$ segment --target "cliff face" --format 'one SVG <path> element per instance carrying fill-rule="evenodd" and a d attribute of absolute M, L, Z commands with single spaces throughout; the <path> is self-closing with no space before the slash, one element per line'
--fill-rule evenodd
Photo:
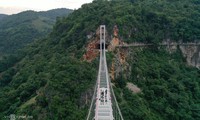
<path fill-rule="evenodd" d="M 180 50 L 181 50 L 184 57 L 185 57 L 188 64 L 188 65 L 196 67 L 199 69 L 200 67 L 200 46 L 195 45 L 187 46 L 183 45 L 185 46 L 179 46 Z"/>
<path fill-rule="evenodd" d="M 111 79 L 114 80 L 118 77 L 119 77 L 122 72 L 125 73 L 126 73 L 124 77 L 129 78 L 129 77 L 131 74 L 131 65 L 130 67 L 131 62 L 135 60 L 135 58 L 133 58 L 133 55 L 136 51 L 141 50 L 142 50 L 147 47 L 152 46 L 152 44 L 135 43 L 131 44 L 124 43 L 118 36 L 118 30 L 117 26 L 114 26 L 113 31 L 113 37 L 111 38 L 107 38 L 108 51 L 110 51 L 114 54 L 109 72 L 110 70 Z M 188 65 L 191 66 L 198 68 L 200 68 L 200 43 L 179 43 L 167 41 L 163 42 L 162 42 L 159 47 L 163 47 L 170 53 L 176 52 L 179 49 L 182 53 L 186 60 Z M 83 57 L 85 59 L 83 60 L 91 61 L 97 57 L 99 53 L 99 29 L 97 29 L 96 33 L 96 37 L 92 37 L 86 48 L 86 52 Z"/>
<path fill-rule="evenodd" d="M 130 48 L 116 48 L 113 52 L 115 56 L 114 57 L 112 63 L 112 65 L 110 69 L 111 79 L 114 80 L 119 77 L 120 74 L 122 74 L 125 76 L 123 77 L 128 78 L 130 76 L 131 72 L 131 67 L 130 65 L 131 59 L 134 59 L 131 55 L 132 51 L 128 49 Z M 124 74 L 122 73 L 126 73 Z"/>
<path fill-rule="evenodd" d="M 176 51 L 178 49 L 180 49 L 182 53 L 182 54 L 185 58 L 187 62 L 188 65 L 191 66 L 195 67 L 199 69 L 200 67 L 200 43 L 164 43 L 166 44 L 170 44 L 166 46 L 166 50 L 170 53 L 172 53 Z"/>
<path fill-rule="evenodd" d="M 96 58 L 98 55 L 99 57 L 100 42 L 100 35 L 99 37 L 100 32 L 100 28 L 99 27 L 96 31 L 96 33 L 92 33 L 88 35 L 87 36 L 88 40 L 89 39 L 87 44 L 86 47 L 85 51 L 86 51 L 83 56 L 83 60 L 90 62 Z M 110 43 L 110 39 L 106 30 L 106 41 L 107 39 L 106 44 L 106 48 Z"/>

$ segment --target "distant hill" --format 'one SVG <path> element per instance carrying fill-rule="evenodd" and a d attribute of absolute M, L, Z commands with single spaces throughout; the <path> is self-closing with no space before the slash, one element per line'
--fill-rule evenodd
<path fill-rule="evenodd" d="M 5 17 L 7 15 L 0 15 L 1 22 L 0 23 L 0 56 L 1 54 L 10 53 L 15 53 L 17 49 L 21 48 L 25 46 L 29 43 L 33 42 L 35 40 L 45 36 L 51 31 L 55 22 L 57 17 L 62 17 L 66 16 L 72 12 L 72 10 L 68 9 L 60 8 L 62 9 L 55 9 L 47 11 L 39 12 L 31 11 L 27 11 Z"/>
<path fill-rule="evenodd" d="M 5 17 L 9 15 L 4 14 L 0 14 L 0 20 Z"/>
<path fill-rule="evenodd" d="M 40 15 L 48 17 L 57 20 L 55 19 L 59 16 L 64 16 L 69 14 L 67 13 L 71 13 L 73 11 L 70 9 L 60 8 L 58 9 L 54 9 L 47 11 L 38 12 Z"/>

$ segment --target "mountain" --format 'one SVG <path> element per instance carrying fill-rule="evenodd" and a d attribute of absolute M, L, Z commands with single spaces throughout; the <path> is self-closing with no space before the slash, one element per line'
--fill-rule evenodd
<path fill-rule="evenodd" d="M 56 20 L 57 17 L 67 16 L 67 15 L 73 11 L 74 10 L 64 8 L 60 8 L 58 9 L 51 9 L 53 10 L 39 12 L 40 15 L 43 16 Z"/>
<path fill-rule="evenodd" d="M 9 15 L 4 14 L 0 14 L 0 20 L 7 16 Z"/>
<path fill-rule="evenodd" d="M 119 61 L 123 62 L 117 66 L 116 71 L 121 71 L 114 80 L 113 85 L 119 105 L 125 120 L 168 120 L 172 119 L 177 120 L 194 120 L 199 119 L 200 115 L 200 93 L 200 73 L 199 69 L 187 65 L 184 56 L 181 54 L 180 49 L 176 49 L 172 54 L 163 47 L 157 45 L 164 40 L 169 39 L 173 41 L 199 41 L 199 13 L 200 5 L 198 0 L 134 0 L 114 1 L 96 0 L 89 4 L 83 5 L 80 9 L 76 10 L 66 18 L 58 19 L 55 24 L 51 33 L 46 37 L 33 43 L 27 47 L 17 55 L 3 58 L 0 62 L 1 67 L 0 74 L 0 118 L 14 114 L 17 116 L 26 115 L 39 120 L 49 119 L 78 120 L 82 120 L 86 119 L 87 114 L 91 100 L 94 86 L 96 81 L 98 68 L 98 57 L 89 62 L 83 60 L 83 56 L 87 50 L 86 47 L 93 39 L 99 39 L 98 32 L 98 26 L 105 23 L 107 30 L 108 38 L 119 38 L 124 42 L 131 43 L 137 41 L 147 43 L 153 43 L 153 46 L 141 48 L 140 47 L 126 48 L 115 48 L 119 50 L 107 52 L 108 65 L 112 67 L 112 61 Z M 119 29 L 119 36 L 113 35 L 113 28 L 116 24 Z M 134 92 L 126 87 L 128 85 L 137 86 L 138 92 Z M 117 52 L 123 51 L 121 54 Z M 123 56 L 118 60 L 119 56 Z"/>
<path fill-rule="evenodd" d="M 45 36 L 49 33 L 50 33 L 52 29 L 57 17 L 62 17 L 66 16 L 72 12 L 72 10 L 62 8 L 64 9 L 56 9 L 48 11 L 42 12 L 27 11 L 19 13 L 19 14 L 10 15 L 1 19 L 0 26 L 0 54 L 12 53 L 16 53 L 17 50 L 23 47 L 37 39 L 38 39 Z"/>

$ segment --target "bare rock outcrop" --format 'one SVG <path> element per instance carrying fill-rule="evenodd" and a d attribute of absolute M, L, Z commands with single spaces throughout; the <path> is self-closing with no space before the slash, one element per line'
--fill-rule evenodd
<path fill-rule="evenodd" d="M 184 45 L 180 45 L 180 47 L 179 47 L 183 55 L 186 59 L 188 65 L 193 66 L 199 68 L 200 68 L 200 46 L 196 45 L 192 45 L 188 46 Z"/>

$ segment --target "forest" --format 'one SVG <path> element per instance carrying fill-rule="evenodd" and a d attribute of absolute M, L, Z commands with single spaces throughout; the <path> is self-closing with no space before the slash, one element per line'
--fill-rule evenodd
<path fill-rule="evenodd" d="M 27 46 L 29 44 L 36 40 L 41 39 L 47 36 L 52 30 L 53 26 L 55 23 L 57 18 L 66 16 L 65 17 L 72 12 L 72 10 L 62 8 L 64 9 L 55 9 L 47 11 L 38 12 L 32 11 L 26 11 L 16 14 L 11 15 L 7 15 L 1 14 L 0 17 L 0 59 L 3 55 L 16 54 L 18 50 L 23 48 Z"/>
<path fill-rule="evenodd" d="M 118 96 L 118 101 L 120 101 L 120 105 L 124 119 L 129 120 L 165 120 L 169 119 L 180 120 L 197 120 L 200 116 L 200 100 L 199 102 L 200 94 L 200 69 L 190 67 L 186 65 L 186 62 L 179 49 L 172 54 L 169 54 L 164 47 L 158 51 L 151 48 L 147 48 L 141 51 L 134 49 L 131 55 L 135 58 L 131 62 L 131 67 L 132 69 L 130 78 L 125 78 L 122 70 L 121 75 L 116 82 L 117 87 L 115 89 Z M 127 81 L 133 83 L 143 90 L 139 93 L 133 93 L 125 86 Z M 124 96 L 120 96 L 121 93 Z"/>
<path fill-rule="evenodd" d="M 200 40 L 200 4 L 199 0 L 115 0 L 108 1 L 104 0 L 95 0 L 91 3 L 82 5 L 82 7 L 66 17 L 59 18 L 54 25 L 52 31 L 47 36 L 35 41 L 12 56 L 4 57 L 0 60 L 0 76 L 0 118 L 4 119 L 11 114 L 33 116 L 34 119 L 43 120 L 85 120 L 91 100 L 91 97 L 96 80 L 98 68 L 98 58 L 91 62 L 83 61 L 82 57 L 85 51 L 86 44 L 90 41 L 86 36 L 91 33 L 95 33 L 100 24 L 106 24 L 109 35 L 112 36 L 113 28 L 116 24 L 119 28 L 119 37 L 127 43 L 131 43 L 137 41 L 147 43 L 152 43 L 156 45 L 164 40 L 191 42 L 195 42 Z M 157 49 L 155 45 L 153 48 L 147 48 L 142 50 L 132 49 L 134 52 L 130 54 L 135 57 L 129 61 L 132 69 L 131 75 L 127 78 L 124 78 L 124 73 L 116 80 L 114 89 L 123 115 L 125 120 L 198 120 L 200 116 L 200 70 L 187 65 L 185 59 L 182 55 L 179 50 L 171 54 L 162 49 Z M 143 92 L 134 94 L 124 86 L 128 82 L 135 83 Z"/>

